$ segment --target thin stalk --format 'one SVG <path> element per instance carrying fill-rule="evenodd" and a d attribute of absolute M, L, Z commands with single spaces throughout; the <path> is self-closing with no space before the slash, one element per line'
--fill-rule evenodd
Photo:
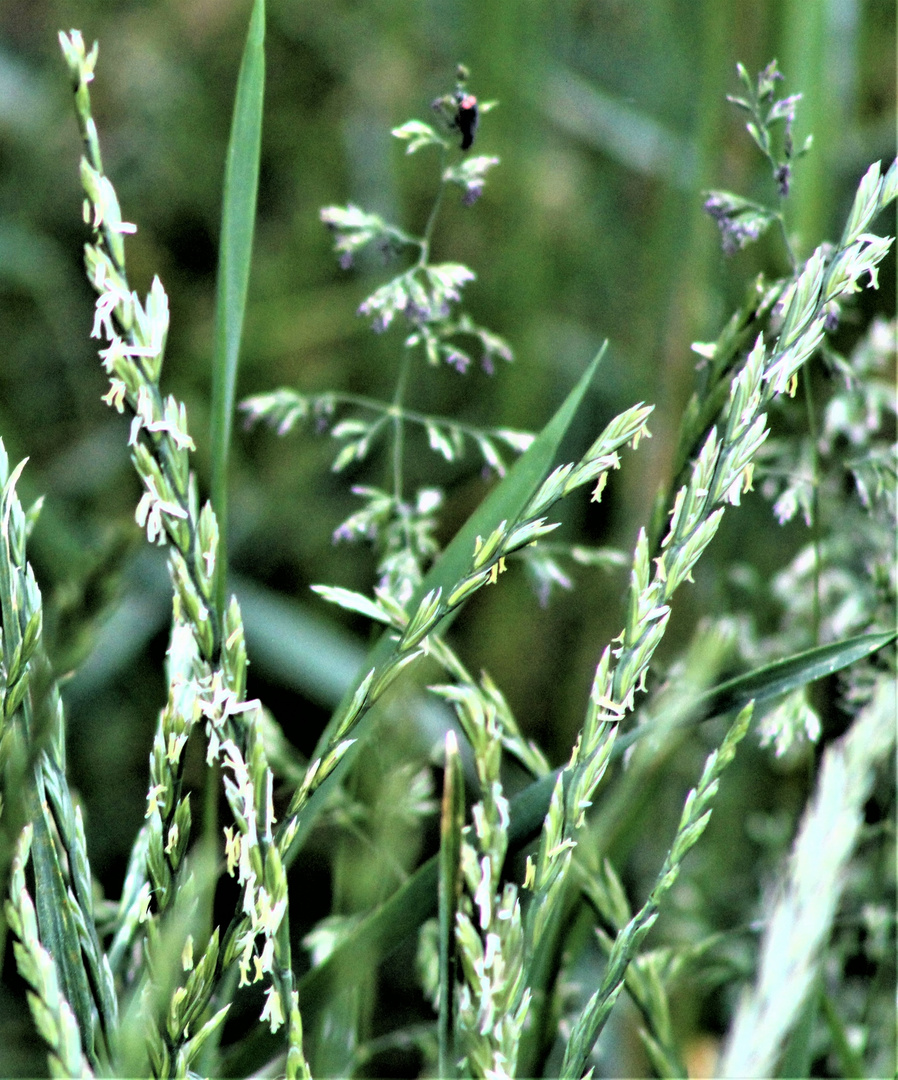
<path fill-rule="evenodd" d="M 787 256 L 789 261 L 790 269 L 793 274 L 798 270 L 799 266 L 798 259 L 791 243 L 785 219 L 785 215 L 783 211 L 777 211 L 774 215 L 779 226 Z"/>
<path fill-rule="evenodd" d="M 819 635 L 821 618 L 820 603 L 821 530 L 819 516 L 819 470 L 818 435 L 809 365 L 803 365 L 802 370 L 802 384 L 805 401 L 811 448 L 811 524 L 814 553 L 812 576 L 813 587 L 812 604 L 812 635 L 814 644 L 819 644 Z"/>
<path fill-rule="evenodd" d="M 320 397 L 339 404 L 352 405 L 391 417 L 400 416 L 405 423 L 415 423 L 421 426 L 436 425 L 456 431 L 473 439 L 484 434 L 501 437 L 507 429 L 483 427 L 436 415 L 429 415 L 406 407 L 395 400 L 389 404 L 367 396 L 344 391 L 330 392 Z"/>
<path fill-rule="evenodd" d="M 393 400 L 388 412 L 393 424 L 394 437 L 393 442 L 392 467 L 393 493 L 398 505 L 401 505 L 403 491 L 402 472 L 402 466 L 404 447 L 404 416 L 403 401 L 410 373 L 411 355 L 410 350 L 404 350 L 401 357 L 398 375 Z"/>
<path fill-rule="evenodd" d="M 409 514 L 403 503 L 404 419 L 403 412 L 403 400 L 410 374 L 411 360 L 411 351 L 405 348 L 402 353 L 392 405 L 389 410 L 393 428 L 392 467 L 392 485 L 397 513 L 402 521 L 406 544 L 412 545 L 409 526 Z"/>
<path fill-rule="evenodd" d="M 419 260 L 416 265 L 421 268 L 426 265 L 430 256 L 430 244 L 433 230 L 435 226 L 446 185 L 444 165 L 446 156 L 446 147 L 441 147 L 439 159 L 440 177 L 438 189 L 421 240 Z"/>
<path fill-rule="evenodd" d="M 438 1076 L 450 1080 L 456 1076 L 455 1021 L 455 991 L 458 963 L 455 928 L 462 884 L 460 864 L 464 815 L 464 783 L 455 734 L 451 731 L 446 736 L 446 756 L 440 832 L 438 901 L 439 945 Z"/>

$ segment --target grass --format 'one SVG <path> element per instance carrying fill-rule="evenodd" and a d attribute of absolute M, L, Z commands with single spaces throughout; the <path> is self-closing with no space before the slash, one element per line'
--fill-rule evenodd
<path fill-rule="evenodd" d="M 69 786 L 61 681 L 42 639 L 43 604 L 26 548 L 42 507 L 25 510 L 17 493 L 24 472 L 2 452 L 3 725 L 0 860 L 8 898 L 3 912 L 19 983 L 53 1075 L 383 1075 L 393 1061 L 424 1076 L 620 1075 L 622 1024 L 637 1030 L 646 1072 L 687 1076 L 692 1035 L 682 989 L 715 983 L 721 1014 L 717 1074 L 852 1075 L 888 1064 L 888 989 L 875 980 L 861 995 L 848 973 L 858 954 L 884 971 L 883 942 L 895 936 L 888 914 L 877 945 L 872 930 L 888 896 L 877 871 L 895 837 L 887 811 L 877 827 L 863 818 L 893 743 L 895 595 L 887 536 L 894 521 L 895 467 L 887 440 L 895 409 L 881 388 L 892 345 L 876 321 L 849 357 L 827 344 L 858 292 L 873 286 L 892 241 L 870 230 L 898 192 L 898 163 L 864 171 L 839 240 L 800 258 L 786 220 L 795 164 L 811 148 L 793 137 L 800 99 L 778 96 L 781 75 L 771 63 L 733 95 L 776 186 L 772 204 L 715 190 L 704 195 L 727 252 L 740 251 L 774 226 L 784 244 L 786 274 L 754 281 L 715 341 L 697 345 L 697 387 L 683 410 L 669 475 L 636 535 L 619 634 L 599 652 L 574 738 L 558 763 L 522 731 L 499 684 L 462 654 L 452 639 L 474 602 L 502 596 L 506 571 L 525 567 L 543 599 L 567 585 L 573 563 L 621 562 L 621 555 L 558 540 L 560 504 L 588 491 L 600 504 L 611 476 L 645 452 L 653 408 L 638 401 L 599 426 L 586 404 L 608 361 L 604 346 L 537 434 L 462 421 L 427 407 L 427 379 L 513 361 L 510 345 L 466 310 L 474 272 L 460 262 L 436 262 L 438 225 L 454 195 L 473 213 L 500 161 L 480 151 L 493 111 L 481 101 L 475 143 L 467 69 L 429 117 L 391 131 L 415 159 L 435 162 L 430 207 L 420 237 L 352 203 L 321 211 L 345 270 L 372 248 L 407 264 L 358 306 L 379 337 L 393 330 L 393 394 L 273 390 L 246 400 L 244 413 L 286 434 L 313 418 L 338 442 L 332 473 L 366 478 L 335 539 L 370 542 L 377 558 L 372 589 L 318 584 L 317 595 L 376 628 L 366 658 L 306 757 L 247 685 L 248 649 L 241 605 L 227 590 L 227 476 L 260 168 L 266 7 L 256 0 L 241 67 L 225 175 L 210 419 L 211 499 L 202 501 L 185 402 L 161 390 L 170 305 L 158 277 L 142 301 L 129 284 L 124 237 L 135 233 L 104 170 L 90 93 L 98 57 L 75 31 L 60 35 L 84 147 L 80 171 L 91 238 L 84 251 L 109 406 L 131 418 L 126 442 L 141 491 L 134 515 L 149 544 L 165 550 L 173 608 L 164 672 L 166 690 L 150 752 L 144 822 L 135 832 L 119 897 L 100 899 L 79 801 Z M 811 541 L 779 578 L 796 595 L 781 626 L 759 633 L 717 613 L 687 647 L 664 656 L 685 584 L 755 485 L 763 488 L 781 522 L 803 513 L 813 529 Z M 720 845 L 738 846 L 733 821 L 760 815 L 765 803 L 750 781 L 732 788 L 740 808 L 709 847 L 719 805 L 749 743 L 773 761 L 804 754 L 812 791 L 789 860 L 775 858 L 765 873 L 781 883 L 769 901 L 760 894 L 761 872 L 740 876 L 764 928 L 755 959 L 752 926 L 683 927 L 685 870 L 708 849 L 707 905 L 727 904 Z M 435 464 L 458 467 L 469 445 L 496 479 L 490 492 L 452 533 L 443 489 L 411 440 L 421 428 Z M 378 987 L 379 968 L 393 952 L 418 961 L 413 1010 Z M 845 734 L 823 738 L 811 684 L 839 673 Z M 808 434 L 791 436 L 783 422 L 799 393 L 812 420 Z M 660 831 L 645 814 L 646 798 L 674 805 Z M 825 403 L 804 373 L 821 356 L 827 378 Z M 666 766 L 689 733 L 697 735 L 674 771 Z M 738 652 L 742 672 L 722 677 Z"/>

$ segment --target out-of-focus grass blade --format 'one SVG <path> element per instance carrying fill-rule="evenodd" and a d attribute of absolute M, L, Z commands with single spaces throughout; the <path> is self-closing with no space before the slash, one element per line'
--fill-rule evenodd
<path fill-rule="evenodd" d="M 818 981 L 809 994 L 786 1041 L 786 1045 L 777 1070 L 777 1076 L 794 1080 L 811 1077 L 814 1056 L 813 1037 L 818 1026 L 817 1022 L 823 989 Z M 858 1072 L 857 1076 L 864 1075 Z"/>
<path fill-rule="evenodd" d="M 312 970 L 300 979 L 297 986 L 303 1018 L 313 1014 L 317 1008 L 327 1003 L 326 993 L 332 960 L 339 953 L 342 959 L 361 951 L 385 954 L 416 931 L 422 922 L 437 912 L 438 856 L 433 856 L 386 901 L 372 912 L 352 933 L 347 936 L 322 965 Z"/>
<path fill-rule="evenodd" d="M 820 998 L 821 1015 L 826 1024 L 831 1039 L 832 1053 L 838 1063 L 842 1075 L 848 1077 L 865 1077 L 864 1059 L 850 1043 L 844 1018 L 838 1013 L 828 992 L 823 987 Z"/>
<path fill-rule="evenodd" d="M 261 586 L 249 579 L 234 574 L 231 584 L 240 604 L 249 652 L 255 669 L 310 698 L 328 709 L 336 708 L 350 684 L 368 669 L 363 669 L 366 652 L 364 645 L 329 616 L 308 603 L 301 603 Z"/>
<path fill-rule="evenodd" d="M 648 176 L 662 178 L 679 190 L 690 193 L 697 188 L 698 153 L 694 142 L 661 123 L 646 111 L 622 102 L 618 96 L 602 93 L 595 85 L 568 67 L 557 66 L 548 70 L 535 106 L 563 130 L 575 138 L 606 153 L 629 169 Z"/>
<path fill-rule="evenodd" d="M 212 501 L 220 527 L 221 549 L 216 574 L 216 589 L 219 611 L 224 611 L 226 581 L 227 471 L 233 417 L 236 379 L 250 268 L 257 199 L 265 74 L 264 36 L 265 32 L 265 0 L 255 0 L 238 79 L 235 104 L 226 160 L 217 285 L 212 390 L 211 440 L 212 448 Z"/>
<path fill-rule="evenodd" d="M 449 1080 L 456 1076 L 454 1044 L 454 992 L 456 969 L 456 952 L 455 923 L 461 891 L 461 848 L 464 819 L 464 783 L 456 738 L 453 732 L 449 732 L 446 739 L 446 754 L 440 836 L 438 901 L 439 931 L 439 983 L 440 995 L 438 1032 L 439 1044 L 438 1075 Z"/>

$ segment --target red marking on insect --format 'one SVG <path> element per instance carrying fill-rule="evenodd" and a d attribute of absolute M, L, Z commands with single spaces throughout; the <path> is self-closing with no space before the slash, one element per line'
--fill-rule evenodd
<path fill-rule="evenodd" d="M 459 92 L 456 96 L 457 111 L 454 120 L 455 126 L 462 134 L 461 149 L 465 150 L 469 149 L 474 140 L 479 118 L 477 100 L 475 95 Z"/>

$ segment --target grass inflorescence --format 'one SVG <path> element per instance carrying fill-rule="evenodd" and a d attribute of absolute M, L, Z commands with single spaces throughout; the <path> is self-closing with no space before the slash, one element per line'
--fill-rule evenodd
<path fill-rule="evenodd" d="M 841 549 L 818 530 L 802 565 L 786 571 L 813 593 L 814 647 L 801 650 L 787 638 L 755 643 L 754 670 L 716 685 L 691 677 L 711 652 L 683 658 L 681 684 L 647 697 L 680 592 L 711 543 L 759 478 L 779 520 L 819 518 L 829 453 L 840 435 L 854 440 L 860 543 L 881 556 L 883 523 L 894 510 L 894 461 L 857 416 L 887 407 L 874 392 L 878 369 L 876 328 L 852 360 L 831 360 L 845 379 L 809 448 L 770 434 L 775 411 L 809 386 L 801 380 L 854 294 L 872 285 L 893 241 L 870 230 L 898 192 L 898 163 L 865 171 L 840 238 L 799 259 L 784 216 L 798 150 L 791 136 L 800 94 L 777 99 L 775 63 L 753 80 L 740 66 L 741 94 L 731 98 L 770 168 L 778 202 L 773 208 L 718 190 L 705 198 L 729 254 L 777 225 L 786 251 L 787 277 L 757 281 L 716 342 L 696 345 L 702 379 L 684 413 L 672 477 L 634 543 L 621 632 L 600 651 L 571 751 L 557 768 L 521 731 L 505 695 L 486 670 L 474 675 L 447 633 L 471 601 L 517 561 L 528 563 L 540 586 L 571 584 L 558 559 L 578 556 L 557 537 L 559 503 L 588 489 L 594 503 L 647 437 L 653 406 L 637 402 L 594 431 L 588 449 L 557 465 L 557 454 L 605 353 L 604 348 L 539 434 L 477 424 L 419 408 L 415 393 L 434 367 L 446 365 L 463 377 L 513 359 L 508 342 L 476 321 L 463 305 L 476 274 L 462 263 L 434 260 L 436 226 L 448 194 L 457 188 L 472 213 L 499 158 L 478 152 L 491 103 L 477 101 L 460 66 L 454 90 L 435 101 L 431 121 L 412 120 L 391 131 L 407 152 L 435 160 L 435 194 L 420 236 L 350 203 L 320 212 L 345 270 L 369 247 L 407 263 L 358 306 L 376 334 L 401 332 L 392 401 L 346 390 L 309 394 L 290 387 L 257 393 L 242 403 L 248 422 L 265 421 L 284 437 L 308 419 L 335 438 L 334 473 L 383 467 L 387 481 L 354 485 L 362 504 L 336 530 L 335 539 L 373 544 L 378 578 L 370 593 L 333 584 L 315 586 L 316 595 L 378 628 L 366 661 L 307 760 L 299 761 L 247 685 L 247 647 L 240 605 L 227 594 L 225 468 L 254 217 L 264 72 L 264 5 L 256 2 L 240 76 L 225 195 L 214 499 L 201 499 L 185 403 L 161 389 L 170 307 L 158 277 L 143 300 L 129 287 L 124 238 L 133 232 L 104 168 L 89 94 L 99 54 L 75 31 L 60 36 L 83 142 L 87 277 L 96 294 L 93 331 L 109 384 L 104 401 L 131 420 L 127 446 L 142 490 L 134 515 L 148 542 L 166 550 L 173 608 L 161 707 L 148 763 L 145 821 L 135 836 L 120 898 L 98 910 L 82 813 L 66 777 L 65 711 L 42 637 L 42 599 L 26 550 L 41 505 L 25 511 L 16 492 L 25 462 L 12 469 L 0 441 L 0 606 L 2 625 L 0 864 L 15 961 L 52 1075 L 351 1074 L 369 1066 L 374 978 L 351 973 L 354 961 L 417 940 L 420 981 L 433 1010 L 429 1023 L 380 1036 L 383 1045 L 415 1044 L 423 1075 L 581 1077 L 602 1066 L 603 1038 L 622 994 L 635 1004 L 646 1059 L 658 1076 L 687 1075 L 674 994 L 680 973 L 719 946 L 718 936 L 657 949 L 646 945 L 693 849 L 700 848 L 741 745 L 752 729 L 780 754 L 821 732 L 805 693 L 811 681 L 851 666 L 849 731 L 826 749 L 791 857 L 771 895 L 753 982 L 734 1006 L 719 1075 L 762 1075 L 800 1056 L 792 1034 L 819 1004 L 847 1076 L 863 1054 L 843 1035 L 836 994 L 821 988 L 822 961 L 877 770 L 894 742 L 894 663 L 880 658 L 896 636 L 884 619 L 895 584 L 884 571 L 848 623 L 834 619 L 825 597 Z M 363 847 L 376 815 L 363 804 L 378 726 L 389 709 L 414 709 L 410 672 L 428 671 L 428 695 L 439 704 L 442 801 L 432 798 L 430 772 L 404 760 L 388 764 L 377 780 L 392 829 L 423 849 L 418 862 L 400 852 L 372 892 L 342 880 L 343 896 L 369 897 L 352 912 L 336 909 L 303 939 L 312 959 L 300 960 L 291 912 L 313 832 L 325 819 Z M 715 717 L 706 751 L 642 896 L 628 897 L 595 810 L 616 778 L 650 776 L 659 747 Z M 497 484 L 467 522 L 445 543 L 441 486 L 407 481 L 410 431 L 422 432 L 437 460 L 457 465 L 471 448 Z M 810 480 L 782 483 L 776 470 L 792 453 L 810 462 Z M 251 1030 L 228 1026 L 236 999 L 255 992 Z M 187 748 L 202 745 L 203 782 L 187 782 Z M 335 881 L 371 864 L 336 853 Z M 438 804 L 439 834 L 427 859 L 423 824 Z"/>

